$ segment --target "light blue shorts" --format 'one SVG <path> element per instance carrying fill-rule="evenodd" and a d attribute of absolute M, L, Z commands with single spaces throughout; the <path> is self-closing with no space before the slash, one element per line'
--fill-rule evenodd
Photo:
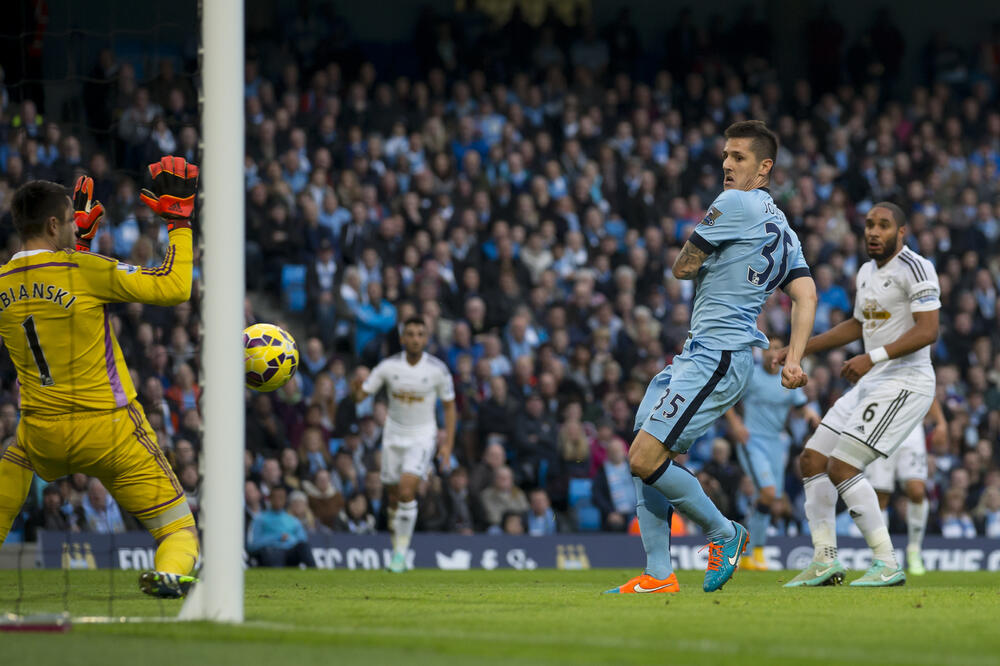
<path fill-rule="evenodd" d="M 745 445 L 736 444 L 737 457 L 744 472 L 750 476 L 758 492 L 765 487 L 773 486 L 775 490 L 775 497 L 780 497 L 783 493 L 785 469 L 787 464 L 790 445 L 790 440 L 783 433 L 774 438 L 756 437 L 752 435 Z"/>
<path fill-rule="evenodd" d="M 681 354 L 674 357 L 672 363 L 651 380 L 636 416 L 635 429 L 641 429 L 652 435 L 671 451 L 684 454 L 697 438 L 701 436 L 717 418 L 721 416 L 741 398 L 752 376 L 753 357 L 750 349 L 723 351 L 707 349 L 695 341 L 688 340 Z"/>

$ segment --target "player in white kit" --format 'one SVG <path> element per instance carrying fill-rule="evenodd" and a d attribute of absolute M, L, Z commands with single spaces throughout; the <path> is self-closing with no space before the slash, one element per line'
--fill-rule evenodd
<path fill-rule="evenodd" d="M 838 493 L 874 553 L 871 568 L 851 586 L 881 587 L 905 584 L 906 575 L 897 561 L 874 489 L 863 473 L 866 467 L 879 457 L 888 458 L 914 428 L 922 422 L 933 400 L 935 381 L 929 346 L 937 340 L 939 330 L 940 288 L 933 264 L 905 247 L 905 215 L 895 203 L 883 202 L 874 205 L 865 218 L 866 249 L 872 260 L 861 266 L 857 276 L 854 316 L 808 341 L 806 354 L 827 350 L 863 338 L 865 352 L 846 361 L 840 375 L 857 384 L 830 408 L 799 459 L 805 487 L 805 509 L 814 545 L 814 561 L 785 587 L 812 586 L 841 583 L 846 572 L 836 556 L 835 509 Z"/>
<path fill-rule="evenodd" d="M 864 470 L 876 493 L 884 516 L 897 481 L 907 497 L 907 509 L 906 513 L 907 533 L 906 563 L 908 573 L 912 575 L 922 575 L 926 572 L 922 559 L 922 544 L 926 529 L 929 511 L 929 505 L 926 498 L 926 482 L 928 477 L 927 448 L 924 426 L 919 423 L 890 457 L 876 459 Z M 926 416 L 934 425 L 933 438 L 947 437 L 947 422 L 939 402 L 935 398 Z"/>
<path fill-rule="evenodd" d="M 406 558 L 418 514 L 416 496 L 420 481 L 427 476 L 437 443 L 436 401 L 440 398 L 444 406 L 445 422 L 445 439 L 437 452 L 444 465 L 449 462 L 453 448 L 456 422 L 455 394 L 452 376 L 445 363 L 424 351 L 427 341 L 426 323 L 418 316 L 404 321 L 401 334 L 403 351 L 378 363 L 370 373 L 362 366 L 352 386 L 352 398 L 358 403 L 386 386 L 388 397 L 388 412 L 382 438 L 381 478 L 387 489 L 389 522 L 392 533 L 393 554 L 389 570 L 398 574 L 407 569 Z"/>

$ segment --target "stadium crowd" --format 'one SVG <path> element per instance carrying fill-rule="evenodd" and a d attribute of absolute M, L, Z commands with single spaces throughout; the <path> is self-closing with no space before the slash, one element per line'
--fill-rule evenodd
<path fill-rule="evenodd" d="M 424 16 L 414 46 L 422 73 L 416 78 L 379 70 L 340 38 L 251 43 L 245 68 L 247 284 L 257 302 L 282 303 L 284 324 L 298 334 L 302 362 L 294 380 L 273 394 L 247 392 L 246 508 L 251 550 L 264 548 L 290 524 L 297 543 L 313 530 L 367 533 L 386 528 L 385 501 L 378 473 L 385 404 L 378 396 L 356 405 L 348 393 L 353 372 L 399 350 L 398 323 L 415 314 L 428 322 L 431 352 L 446 362 L 454 375 L 459 419 L 453 470 L 428 477 L 419 493 L 419 530 L 543 534 L 580 528 L 629 529 L 635 502 L 625 454 L 646 382 L 678 353 L 688 333 L 693 284 L 673 279 L 669 270 L 681 245 L 720 190 L 721 133 L 733 120 L 765 119 L 782 140 L 770 190 L 802 241 L 820 296 L 817 333 L 852 315 L 854 274 L 867 258 L 860 240 L 864 214 L 876 200 L 896 201 L 908 213 L 908 245 L 935 263 L 941 282 L 941 335 L 932 349 L 947 426 L 928 429 L 932 534 L 1000 537 L 1000 110 L 1000 37 L 967 51 L 938 38 L 924 50 L 926 69 L 918 85 L 901 86 L 902 37 L 883 14 L 851 48 L 839 42 L 834 63 L 816 48 L 830 41 L 829 26 L 810 24 L 809 77 L 783 87 L 757 41 L 719 38 L 683 14 L 668 36 L 666 66 L 648 62 L 625 13 L 601 33 L 588 24 L 570 28 L 551 18 L 536 29 L 516 18 L 473 39 L 460 20 Z M 158 264 L 165 233 L 138 199 L 135 172 L 151 158 L 174 152 L 197 162 L 196 101 L 191 77 L 165 63 L 148 81 L 106 49 L 83 90 L 90 133 L 72 135 L 29 100 L 4 103 L 0 153 L 3 260 L 17 248 L 6 208 L 14 188 L 33 177 L 70 184 L 81 169 L 91 174 L 109 213 L 94 250 L 145 266 Z M 198 289 L 190 302 L 170 309 L 126 304 L 113 320 L 147 413 L 193 505 L 199 493 Z M 38 491 L 24 513 L 28 539 L 37 527 L 117 531 L 129 525 L 97 482 L 76 476 Z M 685 461 L 726 515 L 740 518 L 752 505 L 753 486 L 735 462 L 734 439 L 721 421 L 695 445 Z M 810 432 L 793 418 L 785 497 L 772 512 L 773 533 L 795 535 L 804 529 L 801 484 L 794 459 Z M 839 369 L 858 344 L 809 360 L 807 396 L 821 414 L 849 387 Z M 13 367 L 3 354 L 2 436 L 12 437 L 17 417 Z M 778 292 L 766 306 L 759 326 L 778 337 L 788 333 L 789 301 Z M 580 505 L 596 506 L 601 524 L 580 524 Z M 891 531 L 903 531 L 902 502 L 890 506 Z M 247 323 L 259 320 L 248 298 Z M 675 533 L 691 530 L 677 518 Z"/>

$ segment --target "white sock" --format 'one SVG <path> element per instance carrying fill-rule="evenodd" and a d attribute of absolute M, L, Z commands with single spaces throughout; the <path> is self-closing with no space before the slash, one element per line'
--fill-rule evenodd
<path fill-rule="evenodd" d="M 398 502 L 393 522 L 394 542 L 394 552 L 405 554 L 409 547 L 417 517 L 417 500 L 412 500 L 408 502 Z"/>
<path fill-rule="evenodd" d="M 837 491 L 826 473 L 822 473 L 804 479 L 805 501 L 805 512 L 808 521 L 814 547 L 814 560 L 821 562 L 831 562 L 836 559 L 837 553 L 835 523 L 836 518 L 835 511 L 837 496 Z"/>
<path fill-rule="evenodd" d="M 835 487 L 846 504 L 851 515 L 873 552 L 875 559 L 883 561 L 889 566 L 894 568 L 898 567 L 890 537 L 884 521 L 875 490 L 862 472 Z"/>
<path fill-rule="evenodd" d="M 907 521 L 908 547 L 917 550 L 921 550 L 924 536 L 926 531 L 929 509 L 929 504 L 925 499 L 919 503 L 907 502 Z"/>
<path fill-rule="evenodd" d="M 884 524 L 888 527 L 890 521 L 888 508 L 884 509 L 881 509 L 881 512 Z"/>

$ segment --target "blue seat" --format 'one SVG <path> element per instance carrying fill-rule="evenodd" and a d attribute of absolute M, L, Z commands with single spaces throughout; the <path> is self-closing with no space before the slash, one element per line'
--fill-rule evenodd
<path fill-rule="evenodd" d="M 590 504 L 591 500 L 593 483 L 591 479 L 587 478 L 574 478 L 569 480 L 568 495 L 568 503 L 571 509 L 575 507 L 582 502 Z"/>
<path fill-rule="evenodd" d="M 584 503 L 576 507 L 574 511 L 575 515 L 576 529 L 579 531 L 597 531 L 601 529 L 601 515 L 599 509 L 588 503 Z"/>
<path fill-rule="evenodd" d="M 297 286 L 286 290 L 284 294 L 285 306 L 290 312 L 302 312 L 306 309 L 307 297 L 307 293 L 304 287 Z"/>
<path fill-rule="evenodd" d="M 281 292 L 285 307 L 292 312 L 301 312 L 305 310 L 307 300 L 306 285 L 307 266 L 299 264 L 287 264 L 282 266 L 281 277 Z"/>
<path fill-rule="evenodd" d="M 293 286 L 305 286 L 306 281 L 307 267 L 301 264 L 286 264 L 282 266 L 281 277 L 281 285 L 283 290 Z"/>

